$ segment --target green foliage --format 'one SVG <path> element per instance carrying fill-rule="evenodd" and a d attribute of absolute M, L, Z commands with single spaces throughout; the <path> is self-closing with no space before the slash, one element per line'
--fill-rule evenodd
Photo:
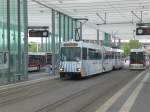
<path fill-rule="evenodd" d="M 122 48 L 124 50 L 124 54 L 127 55 L 129 55 L 131 49 L 137 49 L 141 47 L 142 45 L 143 44 L 138 41 L 140 40 L 130 40 L 129 43 L 123 43 Z"/>
<path fill-rule="evenodd" d="M 136 49 L 140 48 L 142 44 L 138 41 L 140 40 L 130 40 L 129 43 L 130 49 Z"/>
<path fill-rule="evenodd" d="M 37 46 L 38 48 L 37 44 L 38 43 L 32 42 L 28 44 L 28 51 L 31 52 L 37 52 Z"/>
<path fill-rule="evenodd" d="M 122 48 L 124 50 L 124 54 L 127 55 L 129 54 L 130 50 L 129 43 L 123 43 Z"/>

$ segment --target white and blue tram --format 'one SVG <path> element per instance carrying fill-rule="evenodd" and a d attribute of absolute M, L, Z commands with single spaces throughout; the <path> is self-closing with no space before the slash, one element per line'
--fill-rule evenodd
<path fill-rule="evenodd" d="M 79 42 L 72 41 L 74 42 L 66 42 L 62 43 L 61 47 L 61 51 L 60 56 L 61 54 L 60 65 L 60 71 L 59 69 L 60 77 L 62 78 L 64 77 L 77 78 L 75 77 L 79 78 L 88 76 L 104 72 L 113 70 L 114 69 L 120 68 L 123 66 L 123 62 L 122 57 L 123 51 L 119 49 L 115 49 L 108 47 L 100 46 L 96 44 L 86 43 L 81 41 Z"/>

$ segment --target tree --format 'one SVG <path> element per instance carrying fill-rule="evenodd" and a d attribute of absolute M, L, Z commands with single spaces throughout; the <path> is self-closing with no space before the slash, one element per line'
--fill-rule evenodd
<path fill-rule="evenodd" d="M 142 45 L 143 44 L 138 41 L 140 40 L 130 40 L 129 43 L 123 43 L 122 48 L 124 50 L 124 54 L 127 55 L 129 55 L 131 49 L 137 49 L 141 47 Z"/>
<path fill-rule="evenodd" d="M 131 40 L 130 39 L 129 44 L 130 49 L 136 49 L 140 48 L 142 44 L 138 41 L 140 40 Z"/>
<path fill-rule="evenodd" d="M 129 54 L 130 50 L 129 43 L 123 43 L 122 48 L 124 50 L 124 54 L 127 55 Z"/>
<path fill-rule="evenodd" d="M 38 43 L 32 42 L 28 44 L 28 51 L 31 52 L 37 52 L 37 46 L 38 48 L 37 44 Z"/>

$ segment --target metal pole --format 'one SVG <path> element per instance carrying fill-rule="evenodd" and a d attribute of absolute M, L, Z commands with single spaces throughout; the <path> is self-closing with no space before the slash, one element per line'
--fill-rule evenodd
<path fill-rule="evenodd" d="M 55 75 L 55 10 L 52 9 L 52 74 Z"/>
<path fill-rule="evenodd" d="M 99 27 L 97 30 L 97 44 L 99 45 L 100 44 L 99 41 Z"/>
<path fill-rule="evenodd" d="M 82 38 L 82 22 L 80 22 L 80 39 L 79 39 L 81 42 Z"/>
<path fill-rule="evenodd" d="M 77 20 L 75 20 L 75 42 L 77 39 Z"/>
<path fill-rule="evenodd" d="M 51 35 L 51 32 L 49 32 L 48 43 L 48 52 L 52 51 L 51 50 L 51 46 L 50 44 L 51 40 L 50 42 Z"/>
<path fill-rule="evenodd" d="M 64 14 L 64 34 L 63 41 L 66 41 L 66 16 Z"/>
<path fill-rule="evenodd" d="M 141 11 L 141 24 L 143 21 L 143 11 Z"/>
<path fill-rule="evenodd" d="M 107 22 L 106 18 L 107 20 L 107 13 L 105 11 L 105 23 L 104 24 L 108 23 Z"/>
<path fill-rule="evenodd" d="M 27 11 L 28 13 L 27 8 L 28 10 L 27 4 L 27 0 L 23 0 L 23 7 L 24 13 L 23 11 L 24 15 L 24 71 L 25 79 L 28 79 L 28 15 Z"/>
<path fill-rule="evenodd" d="M 59 24 L 58 22 L 59 26 L 59 54 L 60 52 L 61 39 L 62 35 L 61 36 L 62 32 L 61 34 L 62 31 L 61 26 L 61 13 L 59 13 Z"/>
<path fill-rule="evenodd" d="M 133 38 L 135 41 L 135 30 L 133 30 Z"/>
<path fill-rule="evenodd" d="M 41 51 L 43 52 L 44 51 L 43 46 L 43 37 L 41 37 Z"/>
<path fill-rule="evenodd" d="M 71 39 L 73 39 L 73 20 L 72 18 L 71 22 L 72 26 L 71 24 L 72 27 L 71 28 Z"/>
<path fill-rule="evenodd" d="M 69 18 L 70 17 L 67 17 L 68 21 L 67 19 L 68 27 L 67 25 L 68 29 L 67 27 L 68 32 L 67 30 L 68 34 L 67 37 L 68 35 L 68 42 L 70 39 L 69 35 L 70 36 L 69 34 L 72 33 L 68 31 L 70 31 Z"/>
<path fill-rule="evenodd" d="M 46 43 L 45 41 L 45 45 L 46 49 L 45 52 L 47 52 L 47 41 L 48 37 L 45 37 Z"/>

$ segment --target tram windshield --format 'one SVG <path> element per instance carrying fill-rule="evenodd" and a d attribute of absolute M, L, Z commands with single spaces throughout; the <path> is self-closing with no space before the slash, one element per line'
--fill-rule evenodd
<path fill-rule="evenodd" d="M 61 50 L 61 61 L 79 61 L 81 58 L 81 48 L 77 47 L 62 47 Z"/>
<path fill-rule="evenodd" d="M 130 62 L 133 63 L 140 63 L 144 61 L 145 61 L 145 57 L 143 52 L 132 52 L 130 55 Z"/>

